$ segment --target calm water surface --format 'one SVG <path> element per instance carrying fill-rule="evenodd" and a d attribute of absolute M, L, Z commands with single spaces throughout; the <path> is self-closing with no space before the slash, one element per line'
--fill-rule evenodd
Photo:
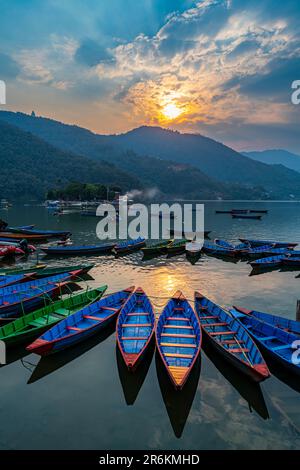
<path fill-rule="evenodd" d="M 288 382 L 286 378 L 273 376 L 258 387 L 246 382 L 211 351 L 202 351 L 201 362 L 194 372 L 185 390 L 178 394 L 173 391 L 153 350 L 149 352 L 147 359 L 134 376 L 128 376 L 117 353 L 114 330 L 110 330 L 77 347 L 52 357 L 42 359 L 34 354 L 28 355 L 22 348 L 10 351 L 7 365 L 0 369 L 0 449 L 7 449 L 275 449 L 300 449 L 300 384 Z M 52 265 L 93 261 L 96 265 L 91 273 L 95 280 L 88 283 L 92 286 L 108 284 L 110 292 L 135 284 L 143 287 L 151 297 L 156 310 L 160 312 L 166 300 L 176 289 L 181 289 L 190 300 L 196 288 L 216 302 L 228 307 L 234 304 L 295 318 L 296 301 L 300 296 L 300 279 L 296 279 L 297 272 L 274 271 L 250 277 L 250 266 L 244 262 L 234 263 L 204 256 L 193 266 L 184 255 L 169 258 L 161 257 L 146 261 L 141 260 L 143 255 L 139 252 L 116 259 L 112 256 L 87 258 L 49 259 L 48 263 Z M 221 203 L 211 202 L 205 204 L 206 230 L 212 230 L 211 238 L 220 237 L 235 241 L 238 237 L 269 238 L 300 242 L 300 203 Z M 74 243 L 96 243 L 95 231 L 96 219 L 72 213 L 57 218 L 51 215 L 42 207 L 16 207 L 1 212 L 0 217 L 6 219 L 11 225 L 35 223 L 37 227 L 47 229 L 68 229 L 72 231 Z M 229 215 L 215 215 L 215 209 L 230 209 L 234 207 L 268 208 L 270 213 L 261 220 L 232 220 Z M 36 262 L 33 256 L 28 262 Z"/>

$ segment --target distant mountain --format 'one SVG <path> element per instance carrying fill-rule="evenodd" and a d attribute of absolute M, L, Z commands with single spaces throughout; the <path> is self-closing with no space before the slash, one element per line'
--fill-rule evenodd
<path fill-rule="evenodd" d="M 290 169 L 300 172 L 300 155 L 294 154 L 288 151 L 280 149 L 269 149 L 271 150 L 257 151 L 247 152 L 243 152 L 243 155 L 252 159 L 258 161 L 268 164 L 280 164 Z"/>
<path fill-rule="evenodd" d="M 25 114 L 1 111 L 0 119 L 11 123 L 40 137 L 60 149 L 80 155 L 84 155 L 97 161 L 102 160 L 108 161 L 139 179 L 146 187 L 155 186 L 166 194 L 189 198 L 193 197 L 206 198 L 260 198 L 269 197 L 273 199 L 289 198 L 291 194 L 300 199 L 300 175 L 296 172 L 279 165 L 268 165 L 246 157 L 226 146 L 213 140 L 197 134 L 184 134 L 156 127 L 140 127 L 124 134 L 107 136 L 98 135 L 77 126 L 67 125 L 47 118 L 30 116 Z"/>
<path fill-rule="evenodd" d="M 123 148 L 131 149 L 139 154 L 158 157 L 162 159 L 171 159 L 178 162 L 190 164 L 201 169 L 206 174 L 223 182 L 229 182 L 265 188 L 272 198 L 289 197 L 290 193 L 299 195 L 299 175 L 293 171 L 282 167 L 265 164 L 244 156 L 223 144 L 198 134 L 184 134 L 156 127 L 143 126 L 121 135 L 117 135 L 111 138 Z"/>
<path fill-rule="evenodd" d="M 71 181 L 81 181 L 93 183 L 102 183 L 120 186 L 125 190 L 134 187 L 141 188 L 142 186 L 139 180 L 106 162 L 98 162 L 60 150 L 27 132 L 21 130 L 0 120 L 0 197 L 14 200 L 43 199 L 47 190 L 67 183 Z"/>

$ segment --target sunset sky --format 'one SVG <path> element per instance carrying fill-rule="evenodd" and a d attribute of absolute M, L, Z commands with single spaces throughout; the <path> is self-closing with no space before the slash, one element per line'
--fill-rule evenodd
<path fill-rule="evenodd" d="M 0 78 L 7 83 L 7 104 L 0 109 L 29 112 L 34 109 L 37 114 L 80 125 L 100 133 L 119 133 L 144 124 L 162 126 L 189 132 L 199 132 L 239 149 L 283 148 L 300 153 L 300 106 L 291 104 L 291 83 L 300 78 L 300 0 L 205 0 L 201 1 L 175 0 L 0 0 L 1 25 L 0 34 Z"/>

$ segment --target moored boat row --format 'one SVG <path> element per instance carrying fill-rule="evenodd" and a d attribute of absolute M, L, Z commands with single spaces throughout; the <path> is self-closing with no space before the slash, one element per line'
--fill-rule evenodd
<path fill-rule="evenodd" d="M 84 341 L 116 321 L 117 344 L 125 364 L 130 371 L 134 372 L 142 360 L 154 336 L 156 340 L 156 347 L 166 372 L 175 388 L 181 391 L 201 353 L 202 341 L 209 343 L 230 365 L 255 382 L 259 382 L 268 378 L 270 374 L 263 355 L 270 356 L 287 369 L 289 373 L 299 375 L 299 364 L 293 363 L 292 355 L 295 350 L 294 342 L 300 339 L 300 330 L 296 321 L 236 307 L 228 312 L 199 292 L 195 293 L 195 311 L 182 293 L 178 291 L 172 296 L 163 309 L 157 322 L 151 301 L 143 289 L 131 287 L 104 297 L 107 285 L 78 294 L 72 294 L 68 298 L 52 301 L 66 292 L 56 290 L 64 284 L 80 282 L 79 271 L 74 271 L 25 282 L 24 274 L 3 277 L 4 286 L 0 284 L 0 299 L 2 307 L 6 304 L 9 295 L 21 294 L 20 301 L 10 304 L 10 316 L 0 330 L 0 339 L 10 346 L 27 342 L 27 350 L 42 355 L 52 354 Z M 27 299 L 36 300 L 36 289 L 42 293 L 43 299 L 48 298 L 48 304 L 30 303 L 26 306 Z M 57 296 L 52 295 L 55 289 Z"/>

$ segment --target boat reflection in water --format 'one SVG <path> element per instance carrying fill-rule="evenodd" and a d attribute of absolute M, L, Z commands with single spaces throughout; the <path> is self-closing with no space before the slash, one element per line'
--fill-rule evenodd
<path fill-rule="evenodd" d="M 278 361 L 275 361 L 269 353 L 264 349 L 263 354 L 267 364 L 272 375 L 276 376 L 280 381 L 284 383 L 297 392 L 300 393 L 300 386 L 299 375 L 294 374 L 281 365 Z"/>
<path fill-rule="evenodd" d="M 260 384 L 254 382 L 243 375 L 226 361 L 218 354 L 216 352 L 209 343 L 205 342 L 203 345 L 203 350 L 208 358 L 225 378 L 238 392 L 248 403 L 250 412 L 254 409 L 259 416 L 265 420 L 269 419 L 269 414 L 261 388 Z"/>
<path fill-rule="evenodd" d="M 30 384 L 35 382 L 49 375 L 59 369 L 63 367 L 84 354 L 96 346 L 104 341 L 109 337 L 115 332 L 115 322 L 114 322 L 98 334 L 93 336 L 82 342 L 69 348 L 55 354 L 47 356 L 42 357 L 36 366 L 32 374 L 27 383 Z"/>
<path fill-rule="evenodd" d="M 155 347 L 155 342 L 153 337 L 145 353 L 142 361 L 138 365 L 134 372 L 130 372 L 127 367 L 121 354 L 118 347 L 116 345 L 116 357 L 119 376 L 123 391 L 125 399 L 127 405 L 133 405 L 135 402 L 141 388 L 147 375 L 149 368 L 151 364 Z"/>
<path fill-rule="evenodd" d="M 193 265 L 194 265 L 200 260 L 201 256 L 201 252 L 195 253 L 191 254 L 193 253 L 186 252 L 186 259 Z"/>
<path fill-rule="evenodd" d="M 0 364 L 0 369 L 9 365 L 30 355 L 30 352 L 26 350 L 24 346 L 20 345 L 19 345 L 12 348 L 7 348 L 6 353 L 6 360 L 5 364 Z"/>
<path fill-rule="evenodd" d="M 162 396 L 174 433 L 177 438 L 181 437 L 193 403 L 197 389 L 201 368 L 201 356 L 197 359 L 184 387 L 180 390 L 175 390 L 174 386 L 173 386 L 158 352 L 156 350 L 155 359 L 157 376 Z"/>

